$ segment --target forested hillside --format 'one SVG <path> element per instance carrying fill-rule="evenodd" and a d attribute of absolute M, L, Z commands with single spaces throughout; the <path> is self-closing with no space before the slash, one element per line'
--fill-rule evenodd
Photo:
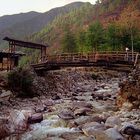
<path fill-rule="evenodd" d="M 5 46 L 3 43 L 2 39 L 6 36 L 7 36 L 24 40 L 25 39 L 30 35 L 41 30 L 42 28 L 46 26 L 51 22 L 59 15 L 63 15 L 69 12 L 74 9 L 78 8 L 84 4 L 85 3 L 79 2 L 75 2 L 62 7 L 55 8 L 47 12 L 43 13 L 37 13 L 36 16 L 32 16 L 36 14 L 33 12 L 21 14 L 6 16 L 0 17 L 0 46 L 1 48 L 5 48 Z"/>
<path fill-rule="evenodd" d="M 58 53 L 62 52 L 66 53 L 73 52 L 81 52 L 85 53 L 91 51 L 119 51 L 124 50 L 127 46 L 130 50 L 133 49 L 139 51 L 140 45 L 140 0 L 97 0 L 95 5 L 88 3 L 84 3 L 78 2 L 67 5 L 63 7 L 53 9 L 47 12 L 33 18 L 24 22 L 12 25 L 12 27 L 6 29 L 0 32 L 0 37 L 1 39 L 5 36 L 15 37 L 19 39 L 31 41 L 44 44 L 49 44 L 48 53 L 52 54 L 53 53 Z M 26 50 L 27 56 L 22 59 L 22 64 L 28 63 L 31 59 L 33 62 L 37 56 L 38 58 L 38 53 Z M 5 47 L 5 44 L 1 44 L 2 47 Z"/>
<path fill-rule="evenodd" d="M 85 5 L 78 9 L 74 10 L 67 14 L 61 16 L 57 16 L 54 21 L 43 29 L 29 38 L 33 41 L 44 43 L 42 44 L 48 43 L 50 44 L 50 48 L 49 52 L 55 53 L 60 52 L 85 52 L 95 50 L 122 50 L 126 47 L 129 47 L 131 50 L 132 44 L 134 47 L 134 49 L 139 50 L 140 43 L 139 38 L 140 40 L 139 26 L 140 16 L 140 0 L 103 0 L 97 1 L 95 5 L 91 5 L 90 3 L 86 3 Z"/>

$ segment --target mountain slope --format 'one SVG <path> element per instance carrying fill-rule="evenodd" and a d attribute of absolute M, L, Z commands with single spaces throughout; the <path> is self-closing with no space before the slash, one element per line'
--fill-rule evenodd
<path fill-rule="evenodd" d="M 79 2 L 74 2 L 76 3 L 72 3 L 62 7 L 55 8 L 47 12 L 40 14 L 37 16 L 28 20 L 18 23 L 15 24 L 10 27 L 5 29 L 0 32 L 0 43 L 2 42 L 2 38 L 5 36 L 14 37 L 14 38 L 23 39 L 27 36 L 28 36 L 34 33 L 39 31 L 44 27 L 46 26 L 58 16 L 61 15 L 65 14 L 77 8 L 78 8 L 84 4 L 85 3 Z M 2 43 L 1 47 L 3 45 Z"/>
<path fill-rule="evenodd" d="M 7 15 L 0 17 L 0 31 L 1 31 L 14 25 L 14 24 L 18 24 L 17 23 L 26 21 L 40 15 L 41 13 L 36 12 L 32 11 L 31 12 L 25 13 L 16 14 L 12 15 Z"/>
<path fill-rule="evenodd" d="M 69 30 L 74 34 L 76 34 L 81 30 L 86 30 L 90 24 L 91 24 L 97 20 L 101 21 L 104 25 L 105 26 L 118 18 L 123 10 L 129 2 L 131 0 L 125 0 L 121 1 L 115 0 L 107 0 L 100 3 L 95 4 L 97 5 L 92 5 L 89 3 L 87 3 L 80 8 L 65 15 L 57 18 L 48 26 L 44 28 L 44 29 L 30 37 L 31 40 L 42 43 L 46 44 L 49 43 L 51 47 L 50 46 L 50 51 L 54 52 L 59 51 L 60 51 L 61 46 L 61 42 L 62 38 L 64 38 L 65 31 L 68 29 Z"/>
<path fill-rule="evenodd" d="M 120 28 L 122 28 L 120 23 L 128 23 L 130 19 L 128 14 L 133 15 L 133 12 L 138 10 L 138 17 L 134 16 L 139 20 L 140 6 L 140 1 L 138 0 L 132 1 L 134 0 L 101 0 L 102 2 L 97 3 L 93 5 L 89 3 L 85 3 L 80 7 L 76 9 L 70 11 L 64 14 L 60 14 L 57 16 L 39 32 L 35 33 L 27 38 L 30 42 L 31 41 L 44 44 L 49 44 L 50 47 L 47 49 L 48 53 L 53 53 L 55 54 L 60 52 L 64 52 L 69 53 L 69 52 L 64 51 L 64 45 L 67 44 L 70 49 L 73 48 L 75 52 L 82 52 L 87 53 L 85 52 L 93 51 L 95 44 L 97 49 L 104 51 L 104 50 L 115 51 L 122 51 L 128 44 L 131 48 L 131 41 L 130 32 L 129 28 L 122 29 L 120 33 Z M 22 58 L 21 65 L 28 64 L 30 61 L 35 62 L 35 58 L 38 58 L 39 56 L 38 52 L 33 52 L 26 49 L 27 57 Z M 135 40 L 134 45 L 138 47 L 140 44 L 139 39 L 140 41 L 140 33 L 134 37 Z M 130 11 L 128 7 L 134 7 L 134 11 Z M 93 41 L 95 39 L 100 43 L 96 44 L 97 42 Z M 123 15 L 128 15 L 126 19 Z M 139 32 L 139 27 L 135 29 Z M 119 25 L 119 30 L 117 29 Z M 98 41 L 96 38 L 100 39 Z M 98 33 L 98 29 L 100 30 Z M 88 44 L 93 43 L 94 44 Z"/>

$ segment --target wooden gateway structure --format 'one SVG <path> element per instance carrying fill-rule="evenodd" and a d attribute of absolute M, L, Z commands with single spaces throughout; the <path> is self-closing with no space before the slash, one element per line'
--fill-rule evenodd
<path fill-rule="evenodd" d="M 49 45 L 44 45 L 36 43 L 23 41 L 10 38 L 8 37 L 4 37 L 6 38 L 2 39 L 9 42 L 9 48 L 7 52 L 1 52 L 0 55 L 1 60 L 2 64 L 2 68 L 4 64 L 3 61 L 3 59 L 6 58 L 7 60 L 7 70 L 9 70 L 13 69 L 13 67 L 18 65 L 19 57 L 22 56 L 24 55 L 21 53 L 17 53 L 16 50 L 16 46 L 21 47 L 35 49 L 37 49 L 41 51 L 40 54 L 41 52 L 40 58 L 40 62 L 46 61 L 45 60 L 46 56 L 46 50 L 48 46 Z M 15 62 L 14 64 L 13 62 L 13 58 Z"/>
<path fill-rule="evenodd" d="M 5 40 L 9 42 L 9 52 L 14 53 L 15 52 L 15 48 L 16 46 L 21 47 L 35 49 L 41 50 L 41 62 L 44 61 L 44 60 L 46 56 L 46 50 L 48 46 L 49 45 L 44 45 L 36 43 L 23 41 L 9 38 L 10 37 L 6 37 L 2 40 Z"/>

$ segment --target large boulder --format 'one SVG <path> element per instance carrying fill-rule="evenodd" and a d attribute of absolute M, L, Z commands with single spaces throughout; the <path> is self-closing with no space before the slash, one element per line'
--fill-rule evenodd
<path fill-rule="evenodd" d="M 121 133 L 129 136 L 133 137 L 137 135 L 137 137 L 140 136 L 140 129 L 133 125 L 128 123 L 129 124 L 124 125 L 121 129 Z"/>
<path fill-rule="evenodd" d="M 81 129 L 87 131 L 100 130 L 105 130 L 105 128 L 104 124 L 101 124 L 97 122 L 91 122 L 84 124 L 78 127 Z"/>
<path fill-rule="evenodd" d="M 107 118 L 106 122 L 105 123 L 106 128 L 107 127 L 111 127 L 120 126 L 121 124 L 121 120 L 117 117 L 114 116 L 112 117 Z"/>
<path fill-rule="evenodd" d="M 14 110 L 10 112 L 9 121 L 9 123 L 11 127 L 11 131 L 15 132 L 19 132 L 24 131 L 26 130 L 28 126 L 27 123 L 27 118 L 23 113 L 23 112 L 16 110 Z"/>
<path fill-rule="evenodd" d="M 41 113 L 37 113 L 32 115 L 28 118 L 28 123 L 31 124 L 36 123 L 40 123 L 43 119 L 43 114 Z"/>
<path fill-rule="evenodd" d="M 73 108 L 88 108 L 92 109 L 93 108 L 92 104 L 82 101 L 76 101 L 78 102 L 73 102 Z"/>
<path fill-rule="evenodd" d="M 111 129 L 107 129 L 105 132 L 109 139 L 110 140 L 126 140 L 119 132 L 118 130 L 114 128 L 109 128 Z"/>
<path fill-rule="evenodd" d="M 104 131 L 100 130 L 93 129 L 93 130 L 90 131 L 89 129 L 89 131 L 85 130 L 83 130 L 84 135 L 88 137 L 89 138 L 91 139 L 82 139 L 83 140 L 112 140 L 112 139 L 108 137 L 108 136 Z M 75 139 L 78 140 L 79 140 L 79 139 Z M 80 139 L 80 140 L 81 140 L 81 139 Z"/>
<path fill-rule="evenodd" d="M 82 107 L 82 108 L 77 109 L 74 111 L 74 115 L 77 116 L 85 116 L 92 112 L 93 111 L 89 108 Z"/>
<path fill-rule="evenodd" d="M 72 122 L 78 126 L 81 125 L 92 122 L 96 122 L 100 123 L 105 121 L 100 117 L 98 116 L 100 115 L 94 115 L 92 116 L 80 116 L 74 120 L 72 120 L 71 125 L 72 123 Z"/>
<path fill-rule="evenodd" d="M 61 111 L 59 114 L 58 112 L 58 116 L 62 119 L 67 120 L 74 119 L 74 115 L 72 111 L 70 110 L 65 110 Z"/>

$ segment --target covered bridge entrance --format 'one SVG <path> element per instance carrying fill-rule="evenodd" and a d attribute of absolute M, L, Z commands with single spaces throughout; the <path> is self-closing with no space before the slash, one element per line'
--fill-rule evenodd
<path fill-rule="evenodd" d="M 40 62 L 41 62 L 45 61 L 46 55 L 46 53 L 48 45 L 44 45 L 36 43 L 23 41 L 14 39 L 8 37 L 4 37 L 6 38 L 2 39 L 9 42 L 9 46 L 8 53 L 14 55 L 16 55 L 16 46 L 21 47 L 27 48 L 36 49 L 40 50 Z M 7 54 L 7 57 L 9 60 L 11 64 L 11 56 Z M 1 53 L 0 56 L 2 56 Z M 12 68 L 13 67 L 9 68 L 12 69 Z"/>

